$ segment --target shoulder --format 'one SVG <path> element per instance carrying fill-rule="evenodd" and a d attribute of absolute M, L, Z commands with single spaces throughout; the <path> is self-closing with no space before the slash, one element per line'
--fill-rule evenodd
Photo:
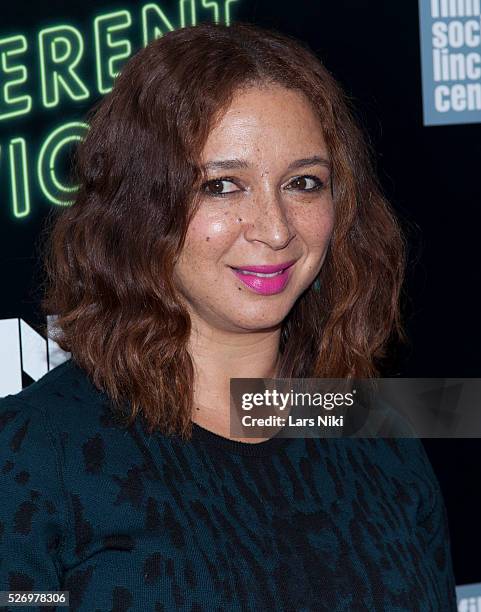
<path fill-rule="evenodd" d="M 68 362 L 64 362 L 28 387 L 15 394 L 10 394 L 0 399 L 0 456 L 1 466 L 4 474 L 8 474 L 13 466 L 17 467 L 22 466 L 24 475 L 36 472 L 39 467 L 48 465 L 56 471 L 59 451 L 58 436 L 55 428 L 52 424 L 51 414 L 60 414 L 63 408 L 64 390 L 70 386 L 71 372 L 71 366 Z"/>
<path fill-rule="evenodd" d="M 381 437 L 360 439 L 352 439 L 352 456 L 358 455 L 365 463 L 373 462 L 386 478 L 392 479 L 399 479 L 405 482 L 423 483 L 428 488 L 438 489 L 439 485 L 421 439 L 417 437 Z"/>
<path fill-rule="evenodd" d="M 88 382 L 88 378 L 86 372 L 77 366 L 72 359 L 68 359 L 56 367 L 52 369 L 39 379 L 17 393 L 9 395 L 0 399 L 1 402 L 7 401 L 19 401 L 22 403 L 28 403 L 34 406 L 45 406 L 52 402 L 57 401 L 57 398 L 64 399 L 66 393 L 68 397 L 80 393 L 85 393 Z"/>
<path fill-rule="evenodd" d="M 439 484 L 421 439 L 413 437 L 407 438 L 341 438 L 332 450 L 336 452 L 336 462 L 343 466 L 345 477 L 358 490 L 377 499 L 387 499 L 405 507 L 409 506 L 416 516 L 416 520 L 421 522 L 437 508 L 443 511 L 444 502 Z"/>
<path fill-rule="evenodd" d="M 378 440 L 382 450 L 385 455 L 385 461 L 394 476 L 398 475 L 407 481 L 416 483 L 432 491 L 432 495 L 436 496 L 440 495 L 440 487 L 421 438 L 414 437 L 388 438 L 382 438 Z"/>
<path fill-rule="evenodd" d="M 45 423 L 47 429 L 64 429 L 71 430 L 80 426 L 84 428 L 97 423 L 102 411 L 108 403 L 107 396 L 95 388 L 85 371 L 69 359 L 53 369 L 36 381 L 16 394 L 12 394 L 0 399 L 0 413 L 4 422 L 12 418 L 34 417 Z"/>

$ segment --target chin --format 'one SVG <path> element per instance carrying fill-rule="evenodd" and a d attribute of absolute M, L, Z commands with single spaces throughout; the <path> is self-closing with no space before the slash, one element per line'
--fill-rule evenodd
<path fill-rule="evenodd" d="M 288 310 L 284 310 L 272 313 L 272 308 L 267 308 L 265 309 L 255 309 L 255 312 L 249 313 L 244 310 L 239 318 L 238 317 L 235 322 L 239 327 L 253 331 L 274 328 L 282 324 L 288 313 Z"/>

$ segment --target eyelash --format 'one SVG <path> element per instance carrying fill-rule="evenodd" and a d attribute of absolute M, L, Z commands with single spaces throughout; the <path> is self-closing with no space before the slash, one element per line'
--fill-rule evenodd
<path fill-rule="evenodd" d="M 220 177 L 215 179 L 211 179 L 203 184 L 201 187 L 202 192 L 211 197 L 225 197 L 237 192 L 216 193 L 218 194 L 208 192 L 206 188 L 211 183 L 227 181 L 231 182 L 235 184 L 237 182 L 231 177 L 224 176 L 226 177 Z M 301 178 L 311 179 L 316 182 L 316 186 L 312 188 L 308 189 L 304 189 L 300 190 L 301 192 L 310 193 L 323 190 L 326 186 L 325 182 L 320 180 L 318 177 L 311 175 L 299 175 L 292 178 L 291 182 Z"/>

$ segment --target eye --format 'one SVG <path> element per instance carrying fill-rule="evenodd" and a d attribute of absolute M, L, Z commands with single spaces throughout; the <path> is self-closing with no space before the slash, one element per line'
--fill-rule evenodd
<path fill-rule="evenodd" d="M 292 181 L 286 185 L 286 189 L 297 189 L 301 191 L 314 191 L 321 190 L 325 186 L 324 182 L 315 176 L 305 175 L 302 176 L 294 177 Z"/>
<path fill-rule="evenodd" d="M 204 183 L 201 188 L 203 193 L 213 196 L 223 196 L 240 190 L 235 188 L 235 185 L 232 179 L 225 177 L 222 178 L 210 180 Z"/>

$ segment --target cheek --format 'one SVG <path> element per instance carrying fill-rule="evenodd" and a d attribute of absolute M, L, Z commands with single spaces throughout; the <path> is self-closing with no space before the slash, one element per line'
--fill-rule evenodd
<path fill-rule="evenodd" d="M 221 256 L 232 242 L 235 237 L 236 227 L 231 214 L 227 213 L 214 216 L 198 215 L 192 220 L 186 235 L 186 240 L 184 246 L 184 260 L 187 259 L 191 262 L 195 261 L 197 266 L 203 262 L 216 260 Z"/>
<path fill-rule="evenodd" d="M 324 250 L 327 246 L 332 234 L 334 226 L 334 214 L 332 204 L 328 204 L 316 210 L 310 209 L 309 214 L 299 215 L 295 221 L 297 231 L 300 235 L 305 243 L 312 249 Z"/>

